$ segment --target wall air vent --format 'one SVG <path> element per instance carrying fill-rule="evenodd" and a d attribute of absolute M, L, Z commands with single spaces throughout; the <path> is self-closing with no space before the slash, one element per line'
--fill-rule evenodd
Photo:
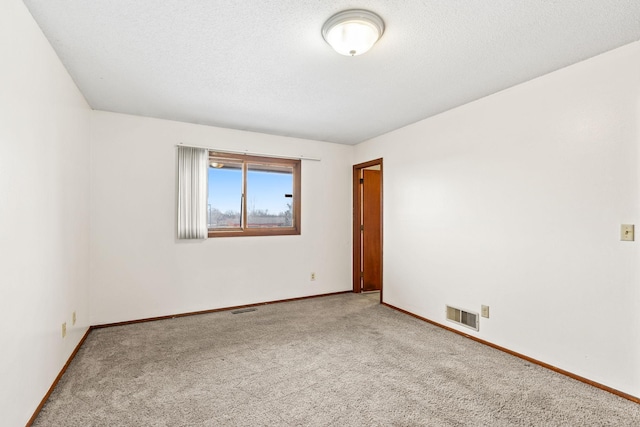
<path fill-rule="evenodd" d="M 479 329 L 479 317 L 478 313 L 469 312 L 458 308 L 453 307 L 446 305 L 446 314 L 447 320 L 451 321 L 478 331 Z"/>

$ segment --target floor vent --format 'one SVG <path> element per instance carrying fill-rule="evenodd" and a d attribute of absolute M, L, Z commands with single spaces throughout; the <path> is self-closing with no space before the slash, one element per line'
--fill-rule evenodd
<path fill-rule="evenodd" d="M 244 309 L 241 309 L 232 311 L 231 313 L 234 314 L 239 314 L 243 313 L 252 312 L 258 310 L 255 308 L 248 308 Z"/>
<path fill-rule="evenodd" d="M 470 312 L 457 308 L 449 306 L 446 306 L 447 312 L 447 319 L 454 322 L 478 331 L 479 329 L 479 315 L 476 313 Z"/>

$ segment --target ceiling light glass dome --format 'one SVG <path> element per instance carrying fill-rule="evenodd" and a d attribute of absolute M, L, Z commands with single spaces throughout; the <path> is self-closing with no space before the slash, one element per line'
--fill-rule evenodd
<path fill-rule="evenodd" d="M 341 12 L 334 15 L 323 25 L 322 32 L 323 37 L 328 44 L 332 46 L 335 51 L 343 55 L 350 56 L 355 56 L 360 55 L 368 51 L 378 40 L 382 35 L 384 31 L 384 22 L 379 16 L 372 12 L 364 10 L 355 9 Z"/>

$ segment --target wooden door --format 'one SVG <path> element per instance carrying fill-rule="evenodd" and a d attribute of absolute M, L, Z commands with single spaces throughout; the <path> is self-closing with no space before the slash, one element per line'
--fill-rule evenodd
<path fill-rule="evenodd" d="M 380 170 L 363 169 L 362 184 L 362 209 L 361 244 L 362 282 L 362 291 L 370 291 L 381 290 L 382 280 L 381 251 L 382 251 L 381 238 L 381 174 Z"/>

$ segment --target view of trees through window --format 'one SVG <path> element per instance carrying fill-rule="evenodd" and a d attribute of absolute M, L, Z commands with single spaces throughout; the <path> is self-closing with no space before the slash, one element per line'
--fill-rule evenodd
<path fill-rule="evenodd" d="M 226 229 L 235 228 L 240 228 L 241 224 L 241 215 L 243 199 L 243 164 L 235 162 L 218 159 L 218 162 L 210 162 L 210 166 L 208 170 L 208 214 L 207 221 L 209 229 L 220 228 Z"/>
<path fill-rule="evenodd" d="M 225 230 L 247 228 L 251 229 L 289 227 L 293 227 L 293 190 L 294 184 L 293 167 L 288 165 L 246 162 L 235 159 L 212 158 L 208 172 L 208 229 Z M 243 224 L 243 212 L 246 208 L 246 224 Z M 246 187 L 246 193 L 243 198 L 243 192 Z"/>
<path fill-rule="evenodd" d="M 247 228 L 276 227 L 292 227 L 292 204 L 291 200 L 293 192 L 293 172 L 291 167 L 270 165 L 248 164 L 247 169 Z"/>

